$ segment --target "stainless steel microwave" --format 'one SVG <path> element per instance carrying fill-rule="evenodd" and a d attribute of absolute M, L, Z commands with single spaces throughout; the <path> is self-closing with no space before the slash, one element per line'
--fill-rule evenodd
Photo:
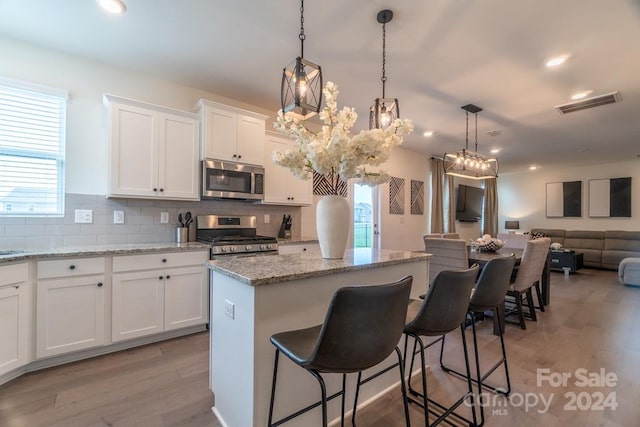
<path fill-rule="evenodd" d="M 226 199 L 249 200 L 263 200 L 264 196 L 264 168 L 258 166 L 226 161 L 206 159 L 202 161 L 202 192 L 201 197 L 204 199 Z"/>

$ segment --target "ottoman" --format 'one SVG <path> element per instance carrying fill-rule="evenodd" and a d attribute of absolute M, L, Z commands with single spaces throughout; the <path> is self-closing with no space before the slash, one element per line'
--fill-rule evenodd
<path fill-rule="evenodd" d="M 620 263 L 618 269 L 618 274 L 620 283 L 630 286 L 640 286 L 640 258 L 624 258 Z"/>

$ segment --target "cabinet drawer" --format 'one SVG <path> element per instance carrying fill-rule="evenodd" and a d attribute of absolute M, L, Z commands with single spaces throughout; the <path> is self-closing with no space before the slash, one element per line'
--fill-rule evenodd
<path fill-rule="evenodd" d="M 197 265 L 202 265 L 209 258 L 209 250 L 202 251 L 175 252 L 167 253 L 161 253 L 137 255 L 117 256 L 113 258 L 113 272 L 118 272 L 142 270 Z"/>
<path fill-rule="evenodd" d="M 73 258 L 49 261 L 39 261 L 37 264 L 37 276 L 39 279 L 48 278 L 81 276 L 91 274 L 102 274 L 105 270 L 105 261 L 103 257 L 95 258 Z"/>
<path fill-rule="evenodd" d="M 22 264 L 9 265 L 0 267 L 0 287 L 7 285 L 17 284 L 18 283 L 27 281 L 28 277 L 28 272 L 27 263 L 20 263 Z"/>

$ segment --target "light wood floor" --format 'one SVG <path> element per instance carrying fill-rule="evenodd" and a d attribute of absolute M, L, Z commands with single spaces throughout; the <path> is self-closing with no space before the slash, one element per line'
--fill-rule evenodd
<path fill-rule="evenodd" d="M 552 304 L 536 323 L 529 322 L 526 332 L 513 325 L 507 326 L 506 343 L 509 357 L 513 396 L 510 403 L 499 398 L 488 410 L 486 426 L 640 426 L 640 298 L 640 288 L 629 288 L 617 284 L 616 272 L 584 269 L 566 279 L 561 273 L 552 273 Z M 208 385 L 208 335 L 203 333 L 28 374 L 0 387 L 0 426 L 220 426 L 210 411 L 213 401 Z M 358 413 L 358 426 L 396 427 L 404 425 L 401 401 L 397 392 L 385 396 Z M 437 361 L 438 350 L 430 351 L 429 395 L 445 403 L 464 389 L 464 382 L 442 372 Z M 618 405 L 616 410 L 565 410 L 567 392 L 583 393 L 583 403 L 596 392 L 615 393 Z M 577 368 L 584 368 L 589 372 L 604 371 L 617 374 L 616 387 L 576 387 L 574 374 Z M 498 341 L 491 333 L 491 322 L 482 322 L 480 329 L 481 362 L 498 355 Z M 555 373 L 572 373 L 566 387 L 536 386 L 536 368 L 546 368 Z M 462 367 L 459 334 L 451 334 L 447 341 L 446 358 L 454 367 Z M 543 413 L 543 404 L 526 408 L 517 396 L 528 396 L 531 400 L 535 394 L 551 400 L 549 410 Z M 411 406 L 412 426 L 424 425 L 420 408 Z M 495 373 L 495 382 L 500 382 L 502 375 Z"/>

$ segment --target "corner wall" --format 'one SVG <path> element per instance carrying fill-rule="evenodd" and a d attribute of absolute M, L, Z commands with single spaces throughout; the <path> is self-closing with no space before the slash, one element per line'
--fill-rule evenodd
<path fill-rule="evenodd" d="M 544 169 L 515 174 L 501 175 L 498 179 L 499 211 L 499 231 L 504 231 L 504 224 L 506 220 L 520 220 L 521 233 L 537 227 L 542 228 L 556 228 L 570 230 L 640 230 L 640 162 L 636 161 L 614 163 L 589 166 Z M 589 203 L 588 187 L 590 179 L 620 178 L 621 177 L 632 177 L 632 218 L 590 218 L 588 210 Z M 573 181 L 582 180 L 582 216 L 578 218 L 546 218 L 546 183 L 555 182 Z"/>

